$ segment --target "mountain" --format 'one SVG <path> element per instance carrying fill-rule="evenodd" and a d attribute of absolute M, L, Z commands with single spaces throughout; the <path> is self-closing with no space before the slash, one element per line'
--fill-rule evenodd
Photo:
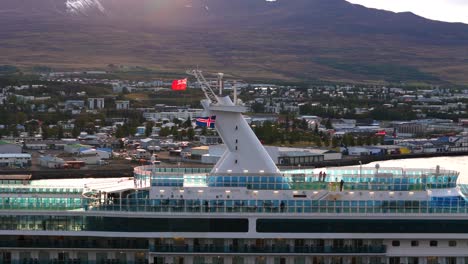
<path fill-rule="evenodd" d="M 410 13 L 393 13 L 351 4 L 342 0 L 139 0 L 2 0 L 0 8 L 0 63 L 24 66 L 43 65 L 58 68 L 103 68 L 110 64 L 138 65 L 165 72 L 180 72 L 195 65 L 211 71 L 224 71 L 243 77 L 269 78 L 293 80 L 325 80 L 371 82 L 389 81 L 394 82 L 403 81 L 464 84 L 468 84 L 468 25 L 427 20 Z"/>

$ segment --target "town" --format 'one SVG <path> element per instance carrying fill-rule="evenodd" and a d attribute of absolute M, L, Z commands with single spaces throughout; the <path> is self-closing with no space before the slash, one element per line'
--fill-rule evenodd
<path fill-rule="evenodd" d="M 0 84 L 0 166 L 10 173 L 47 170 L 87 170 L 120 171 L 144 164 L 196 167 L 211 166 L 219 160 L 225 149 L 222 141 L 214 128 L 215 120 L 205 116 L 199 101 L 203 95 L 198 82 L 189 79 L 186 91 L 175 91 L 171 89 L 172 79 L 133 80 L 109 79 L 104 71 L 82 72 L 48 72 L 33 80 L 20 80 L 4 79 Z M 401 85 L 388 86 L 347 84 L 262 84 L 226 77 L 221 72 L 210 76 L 209 82 L 215 91 L 225 95 L 236 94 L 237 100 L 248 108 L 249 112 L 244 116 L 275 162 L 280 166 L 313 167 L 317 166 L 354 164 L 399 156 L 461 154 L 468 154 L 468 120 L 467 116 L 468 90 L 455 87 L 420 87 Z M 201 117 L 206 123 L 199 123 Z"/>

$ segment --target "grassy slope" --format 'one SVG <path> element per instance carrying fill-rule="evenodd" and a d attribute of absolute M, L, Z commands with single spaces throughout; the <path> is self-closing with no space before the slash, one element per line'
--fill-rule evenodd
<path fill-rule="evenodd" d="M 312 34 L 304 34 L 299 31 L 267 29 L 263 31 L 253 30 L 222 31 L 170 30 L 161 29 L 141 30 L 125 29 L 108 26 L 95 27 L 77 26 L 53 27 L 47 24 L 39 24 L 27 30 L 18 25 L 0 28 L 0 64 L 27 66 L 43 65 L 58 68 L 81 69 L 104 68 L 109 64 L 141 65 L 160 73 L 183 73 L 185 69 L 198 65 L 211 71 L 224 71 L 243 78 L 249 78 L 289 80 L 331 80 L 369 82 L 396 81 L 448 82 L 460 84 L 468 84 L 468 67 L 465 62 L 468 52 L 465 46 L 454 46 L 446 47 L 433 44 L 418 44 L 384 35 L 354 35 L 342 36 L 319 32 Z"/>

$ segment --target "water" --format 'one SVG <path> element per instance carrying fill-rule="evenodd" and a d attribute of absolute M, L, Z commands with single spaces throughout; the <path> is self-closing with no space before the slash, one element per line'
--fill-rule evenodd
<path fill-rule="evenodd" d="M 406 159 L 402 159 L 374 162 L 363 166 L 366 167 L 373 167 L 378 163 L 382 167 L 393 167 L 410 168 L 414 168 L 435 169 L 438 164 L 442 169 L 459 171 L 460 173 L 458 183 L 468 184 L 468 156 L 460 156 L 458 157 L 442 157 L 426 158 Z"/>

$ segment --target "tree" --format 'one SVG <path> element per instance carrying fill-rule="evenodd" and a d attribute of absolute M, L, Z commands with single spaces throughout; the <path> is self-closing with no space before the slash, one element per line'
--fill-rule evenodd
<path fill-rule="evenodd" d="M 190 117 L 181 125 L 185 128 L 191 128 L 192 126 L 192 121 Z"/>
<path fill-rule="evenodd" d="M 285 124 L 284 128 L 287 130 L 289 130 L 290 124 L 289 114 L 287 115 L 286 116 L 285 120 Z"/>
<path fill-rule="evenodd" d="M 308 129 L 308 124 L 306 120 L 306 119 L 303 118 L 301 121 L 300 126 L 301 129 L 306 130 Z"/>
<path fill-rule="evenodd" d="M 379 143 L 379 137 L 375 136 L 374 135 L 371 139 L 372 145 L 378 145 Z"/>
<path fill-rule="evenodd" d="M 154 122 L 150 121 L 149 120 L 146 124 L 145 131 L 145 136 L 148 137 L 152 134 L 153 126 L 154 126 Z"/>
<path fill-rule="evenodd" d="M 171 134 L 176 138 L 177 138 L 179 133 L 177 128 L 178 127 L 175 126 L 171 127 L 170 132 L 170 134 Z"/>
<path fill-rule="evenodd" d="M 357 146 L 363 146 L 364 145 L 364 141 L 362 137 L 360 135 L 357 139 Z"/>
<path fill-rule="evenodd" d="M 118 125 L 116 129 L 115 136 L 117 138 L 121 138 L 125 137 L 125 135 L 123 129 L 121 125 Z"/>
<path fill-rule="evenodd" d="M 334 148 L 338 147 L 339 143 L 339 141 L 337 137 L 332 137 L 331 144 L 332 144 L 332 148 Z"/>
<path fill-rule="evenodd" d="M 81 132 L 79 128 L 75 125 L 73 128 L 72 132 L 72 136 L 75 138 L 79 136 L 80 132 Z"/>
<path fill-rule="evenodd" d="M 265 108 L 263 104 L 258 102 L 256 102 L 252 104 L 251 107 L 252 112 L 257 113 L 263 113 L 265 112 Z"/>
<path fill-rule="evenodd" d="M 317 147 L 322 147 L 322 142 L 319 136 L 315 136 L 314 138 L 314 142 Z"/>
<path fill-rule="evenodd" d="M 174 118 L 173 121 L 174 124 L 179 125 L 182 123 L 180 119 L 176 118 Z"/>
<path fill-rule="evenodd" d="M 42 125 L 41 127 L 42 133 L 42 137 L 44 140 L 49 138 L 49 127 L 45 126 L 47 125 Z"/>
<path fill-rule="evenodd" d="M 349 137 L 346 135 L 344 135 L 341 141 L 342 145 L 347 146 L 351 145 L 350 144 Z"/>
<path fill-rule="evenodd" d="M 328 136 L 326 135 L 323 140 L 324 145 L 325 147 L 329 147 L 330 145 L 330 140 Z"/>
<path fill-rule="evenodd" d="M 193 140 L 195 136 L 195 131 L 191 126 L 187 131 L 187 136 L 189 140 Z"/>
<path fill-rule="evenodd" d="M 325 124 L 326 129 L 333 129 L 332 122 L 331 124 L 331 120 L 332 119 L 328 118 Z"/>
<path fill-rule="evenodd" d="M 62 126 L 58 126 L 57 129 L 57 138 L 60 139 L 64 138 L 64 133 L 63 128 Z"/>
<path fill-rule="evenodd" d="M 160 129 L 159 135 L 162 137 L 167 137 L 170 133 L 170 129 L 168 127 L 164 127 Z"/>

